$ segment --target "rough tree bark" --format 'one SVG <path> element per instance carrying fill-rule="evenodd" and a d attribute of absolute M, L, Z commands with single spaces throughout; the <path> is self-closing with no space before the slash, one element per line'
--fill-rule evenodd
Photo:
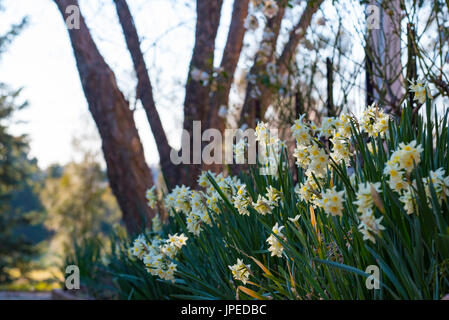
<path fill-rule="evenodd" d="M 226 43 L 220 65 L 220 71 L 216 80 L 216 90 L 212 92 L 211 105 L 207 121 L 206 128 L 211 128 L 219 130 L 224 138 L 226 126 L 226 115 L 224 116 L 219 114 L 220 108 L 225 107 L 229 111 L 229 96 L 234 79 L 234 75 L 239 61 L 246 29 L 243 25 L 248 14 L 249 0 L 242 0 L 240 1 L 234 1 L 232 15 Z M 226 168 L 221 164 L 202 164 L 202 170 L 209 170 L 215 172 L 223 172 Z M 221 148 L 223 158 L 224 160 L 224 144 Z"/>
<path fill-rule="evenodd" d="M 174 165 L 170 158 L 171 148 L 164 130 L 154 101 L 152 87 L 146 64 L 141 50 L 139 37 L 135 26 L 134 21 L 128 6 L 126 0 L 114 0 L 117 12 L 127 45 L 128 51 L 130 52 L 138 81 L 137 90 L 137 98 L 141 100 L 143 106 L 155 140 L 160 159 L 160 167 L 168 189 L 173 188 L 178 183 L 179 173 L 179 166 Z"/>
<path fill-rule="evenodd" d="M 117 85 L 115 76 L 99 52 L 91 36 L 83 17 L 80 15 L 80 28 L 68 30 L 84 92 L 91 112 L 98 128 L 102 142 L 102 147 L 107 166 L 107 173 L 112 190 L 117 199 L 123 214 L 123 219 L 128 231 L 132 233 L 137 231 L 142 222 L 142 217 L 151 217 L 152 213 L 146 204 L 145 191 L 153 182 L 151 172 L 146 164 L 143 150 L 129 105 Z M 65 9 L 72 4 L 78 6 L 77 0 L 54 0 L 65 21 L 69 17 Z"/>
<path fill-rule="evenodd" d="M 186 88 L 186 92 L 184 104 L 184 120 L 183 127 L 190 135 L 190 150 L 192 150 L 193 144 L 193 121 L 200 121 L 203 125 L 207 123 L 209 111 L 211 107 L 210 86 L 210 82 L 206 85 L 192 79 L 190 72 L 193 68 L 197 68 L 210 74 L 213 72 L 215 41 L 219 24 L 222 5 L 223 1 L 219 0 L 212 1 L 208 0 L 197 0 L 196 5 L 197 18 L 196 22 L 195 43 L 189 69 L 189 73 Z M 191 159 L 191 164 L 182 166 L 179 182 L 191 186 L 195 186 L 197 178 L 201 170 L 201 163 L 195 163 L 194 159 Z M 199 156 L 190 154 L 192 156 Z"/>
<path fill-rule="evenodd" d="M 217 80 L 217 90 L 213 93 L 212 100 L 212 105 L 209 113 L 208 124 L 207 128 L 215 128 L 223 132 L 226 125 L 225 119 L 219 117 L 219 110 L 222 105 L 226 106 L 228 109 L 229 96 L 232 84 L 234 79 L 234 75 L 240 56 L 246 31 L 244 26 L 244 22 L 248 14 L 249 0 L 241 0 L 239 1 L 234 1 L 232 16 L 227 39 L 220 66 L 222 71 Z"/>
<path fill-rule="evenodd" d="M 366 52 L 367 58 L 371 63 L 370 74 L 369 76 L 373 90 L 374 100 L 378 102 L 385 107 L 387 111 L 399 116 L 401 107 L 400 105 L 404 98 L 401 56 L 401 0 L 371 0 L 370 4 L 378 6 L 380 15 L 380 29 L 368 29 L 366 39 Z"/>
<path fill-rule="evenodd" d="M 390 1 L 386 1 L 386 8 L 385 6 L 386 15 L 384 15 L 385 31 L 385 74 L 387 93 L 387 100 L 392 112 L 398 115 L 400 114 L 401 106 L 404 96 L 404 91 L 403 87 L 404 81 L 402 74 L 401 51 L 401 23 L 402 19 L 401 0 L 392 0 Z"/>

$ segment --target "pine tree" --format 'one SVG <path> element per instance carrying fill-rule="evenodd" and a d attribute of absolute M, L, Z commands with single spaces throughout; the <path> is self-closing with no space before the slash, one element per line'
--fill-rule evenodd
<path fill-rule="evenodd" d="M 25 135 L 16 136 L 10 133 L 8 128 L 13 120 L 13 116 L 17 111 L 26 107 L 26 103 L 18 103 L 20 90 L 11 90 L 5 83 L 0 83 L 0 285 L 11 280 L 7 270 L 14 267 L 23 270 L 38 255 L 38 250 L 33 241 L 23 230 L 32 225 L 33 216 L 28 209 L 39 207 L 39 205 L 27 203 L 17 203 L 21 192 L 29 191 L 30 183 L 38 167 L 35 160 L 29 159 L 29 144 Z M 26 24 L 26 18 L 21 23 L 12 26 L 8 33 L 0 36 L 0 58 L 11 42 L 20 32 Z M 0 10 L 2 9 L 0 0 Z"/>

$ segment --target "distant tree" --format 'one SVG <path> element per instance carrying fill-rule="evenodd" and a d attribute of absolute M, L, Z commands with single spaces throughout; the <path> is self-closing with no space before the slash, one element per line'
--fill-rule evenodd
<path fill-rule="evenodd" d="M 41 193 L 41 198 L 48 215 L 45 223 L 55 234 L 51 247 L 53 251 L 59 254 L 64 254 L 66 248 L 72 247 L 72 241 L 100 235 L 109 231 L 112 226 L 120 221 L 121 215 L 120 210 L 108 184 L 105 172 L 93 158 L 88 155 L 79 163 L 73 162 L 63 167 L 61 172 L 53 166 L 47 171 L 48 175 Z"/>
<path fill-rule="evenodd" d="M 35 197 L 30 197 L 28 202 L 20 202 L 24 193 L 32 191 L 33 179 L 34 175 L 37 171 L 37 161 L 28 157 L 29 148 L 27 138 L 23 135 L 19 136 L 11 134 L 8 129 L 14 114 L 19 110 L 25 107 L 27 103 L 18 103 L 19 90 L 11 90 L 5 83 L 0 83 L 0 283 L 5 283 L 11 280 L 7 269 L 16 268 L 26 270 L 28 265 L 38 256 L 39 251 L 35 244 L 39 237 L 30 237 L 30 232 L 38 230 L 33 228 L 33 223 L 36 218 L 36 211 L 40 209 L 39 200 Z M 26 24 L 26 18 L 20 23 L 13 26 L 10 31 L 0 37 L 0 57 L 12 40 L 16 37 Z"/>

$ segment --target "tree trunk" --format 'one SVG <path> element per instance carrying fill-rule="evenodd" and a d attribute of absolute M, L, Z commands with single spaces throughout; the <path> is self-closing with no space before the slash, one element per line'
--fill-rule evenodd
<path fill-rule="evenodd" d="M 240 56 L 243 45 L 244 36 L 246 32 L 244 22 L 248 14 L 249 0 L 234 0 L 232 16 L 227 39 L 220 66 L 220 71 L 216 80 L 216 90 L 212 92 L 211 105 L 208 120 L 206 127 L 216 129 L 220 131 L 223 137 L 226 127 L 227 112 L 229 109 L 229 96 L 234 79 L 234 76 Z M 202 170 L 209 170 L 215 172 L 223 172 L 225 169 L 222 164 L 202 164 Z M 219 112 L 222 107 L 226 107 L 226 115 L 221 115 Z M 224 145 L 222 145 L 222 157 L 224 150 Z"/>
<path fill-rule="evenodd" d="M 221 64 L 222 72 L 219 76 L 217 81 L 218 83 L 217 90 L 213 93 L 212 102 L 212 107 L 209 113 L 209 123 L 208 128 L 215 128 L 224 133 L 226 123 L 225 119 L 219 117 L 219 110 L 221 106 L 225 106 L 228 110 L 229 95 L 234 78 L 234 75 L 240 56 L 243 45 L 243 41 L 246 30 L 244 26 L 244 22 L 248 14 L 249 0 L 235 0 L 234 3 L 231 22 Z"/>
<path fill-rule="evenodd" d="M 404 80 L 402 74 L 401 49 L 401 0 L 390 0 L 386 2 L 385 10 L 386 14 L 384 15 L 385 25 L 385 75 L 387 86 L 387 100 L 392 112 L 397 115 L 400 115 L 401 111 L 401 103 L 404 96 L 404 91 L 403 84 Z"/>
<path fill-rule="evenodd" d="M 379 10 L 380 16 L 380 29 L 367 29 L 366 49 L 367 57 L 371 63 L 371 77 L 375 100 L 387 108 L 386 110 L 398 116 L 400 115 L 400 105 L 404 96 L 401 57 L 401 0 L 386 0 L 376 1 L 372 0 L 370 4 L 378 6 L 380 2 Z"/>
<path fill-rule="evenodd" d="M 150 218 L 153 214 L 146 204 L 145 193 L 146 189 L 153 184 L 152 175 L 145 161 L 143 150 L 129 105 L 117 85 L 115 75 L 103 59 L 96 46 L 85 23 L 84 19 L 80 14 L 80 29 L 68 29 L 84 92 L 91 112 L 98 128 L 102 141 L 102 147 L 107 166 L 107 173 L 112 190 L 118 201 L 127 230 L 131 233 L 139 231 L 143 224 L 143 219 Z M 54 0 L 65 20 L 69 17 L 65 9 L 71 5 L 78 6 L 78 0 Z"/>
<path fill-rule="evenodd" d="M 137 90 L 137 98 L 141 100 L 143 106 L 155 140 L 160 159 L 160 167 L 168 189 L 172 189 L 178 181 L 178 175 L 179 167 L 173 164 L 170 158 L 170 154 L 172 149 L 169 144 L 158 113 L 156 107 L 153 96 L 151 82 L 143 55 L 140 46 L 140 42 L 133 18 L 128 7 L 126 0 L 114 0 L 119 20 L 123 30 L 128 49 L 131 55 L 138 81 Z"/>
<path fill-rule="evenodd" d="M 211 90 L 210 81 L 205 85 L 199 81 L 195 81 L 191 76 L 191 71 L 195 68 L 207 72 L 210 76 L 213 72 L 213 68 L 215 45 L 215 41 L 219 24 L 222 4 L 223 0 L 197 0 L 196 5 L 197 16 L 195 38 L 195 43 L 189 69 L 189 73 L 186 88 L 186 92 L 184 104 L 184 122 L 183 127 L 190 135 L 189 139 L 190 145 L 189 149 L 192 151 L 193 145 L 193 121 L 200 121 L 204 127 L 207 123 L 209 111 L 211 107 L 211 99 L 210 94 Z M 182 166 L 179 182 L 190 186 L 195 186 L 199 174 L 201 170 L 201 158 L 198 164 L 194 157 L 201 157 L 201 155 L 194 154 L 189 165 Z"/>

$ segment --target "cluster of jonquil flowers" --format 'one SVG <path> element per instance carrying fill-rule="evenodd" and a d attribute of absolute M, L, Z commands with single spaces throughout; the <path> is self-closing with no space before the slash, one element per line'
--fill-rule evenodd
<path fill-rule="evenodd" d="M 295 191 L 301 200 L 322 208 L 329 214 L 341 216 L 342 208 L 343 193 L 338 191 L 334 188 L 327 190 L 321 195 L 318 193 L 319 188 L 317 183 L 323 183 L 329 166 L 329 156 L 338 163 L 344 162 L 349 165 L 349 159 L 352 154 L 350 150 L 348 141 L 351 134 L 351 117 L 347 115 L 342 115 L 338 118 L 324 117 L 321 128 L 317 127 L 313 122 L 308 123 L 304 122 L 303 116 L 296 120 L 294 124 L 291 128 L 292 134 L 296 141 L 296 147 L 293 154 L 296 159 L 296 164 L 303 169 L 306 177 L 305 181 L 295 187 Z M 320 142 L 320 137 L 329 138 L 332 143 L 334 149 L 330 152 L 325 149 Z"/>
<path fill-rule="evenodd" d="M 286 237 L 282 234 L 282 230 L 285 226 L 279 226 L 277 222 L 272 229 L 272 233 L 268 238 L 266 241 L 271 245 L 268 249 L 269 253 L 270 251 L 272 256 L 282 257 L 283 249 L 283 247 L 281 243 L 278 239 L 277 237 L 281 238 L 282 240 L 286 241 Z"/>
<path fill-rule="evenodd" d="M 297 144 L 294 154 L 297 164 L 305 170 L 306 181 L 295 188 L 301 200 L 321 208 L 328 214 L 341 217 L 343 215 L 345 190 L 337 191 L 336 186 L 319 193 L 317 181 L 324 182 L 324 176 L 329 167 L 331 157 L 338 165 L 345 161 L 347 166 L 351 155 L 349 139 L 351 135 L 351 119 L 357 124 L 371 137 L 379 136 L 384 137 L 388 132 L 389 116 L 373 105 L 365 110 L 359 122 L 353 117 L 344 114 L 337 118 L 324 118 L 321 128 L 312 123 L 307 124 L 303 122 L 303 117 L 299 118 L 291 128 Z M 390 159 L 386 164 L 384 174 L 389 178 L 388 183 L 390 188 L 398 193 L 407 213 L 412 214 L 416 205 L 413 191 L 416 187 L 416 181 L 409 183 L 410 174 L 414 167 L 420 163 L 420 155 L 424 149 L 413 141 L 408 144 L 401 143 L 398 150 L 393 152 Z M 357 185 L 357 199 L 354 203 L 357 207 L 360 222 L 359 230 L 363 235 L 363 239 L 376 242 L 374 235 L 379 235 L 385 228 L 381 225 L 382 217 L 376 218 L 374 214 L 374 206 L 383 211 L 382 202 L 379 197 L 381 182 L 364 182 Z M 431 172 L 428 178 L 422 178 L 429 200 L 430 196 L 429 179 L 434 184 L 435 190 L 440 200 L 443 194 L 449 195 L 449 177 L 445 177 L 444 168 Z M 332 142 L 333 150 L 326 151 L 318 142 L 320 137 L 328 138 Z M 425 99 L 425 90 L 418 86 L 416 100 L 421 99 L 423 89 Z M 350 180 L 354 183 L 354 175 Z"/>
<path fill-rule="evenodd" d="M 338 117 L 324 117 L 320 128 L 312 122 L 306 122 L 303 116 L 296 120 L 291 128 L 292 135 L 296 141 L 294 153 L 297 165 L 302 168 L 305 175 L 304 181 L 294 187 L 300 200 L 323 210 L 327 215 L 343 217 L 346 190 L 337 190 L 336 186 L 320 191 L 319 185 L 324 185 L 328 171 L 332 170 L 331 162 L 349 166 L 353 147 L 350 140 L 352 124 L 362 129 L 370 137 L 385 137 L 389 127 L 389 116 L 374 105 L 367 107 L 360 120 L 349 114 L 343 114 Z M 264 195 L 259 194 L 256 202 L 248 193 L 247 186 L 236 177 L 228 177 L 210 172 L 202 172 L 198 179 L 198 183 L 204 190 L 192 190 L 184 185 L 175 187 L 164 199 L 165 205 L 171 215 L 175 212 L 184 214 L 188 231 L 195 236 L 200 235 L 204 225 L 211 225 L 210 209 L 214 214 L 221 214 L 217 202 L 222 198 L 210 181 L 209 176 L 214 180 L 225 197 L 230 199 L 239 214 L 250 216 L 252 211 L 263 216 L 269 214 L 277 207 L 284 194 L 272 186 L 268 186 Z M 407 144 L 401 143 L 398 150 L 394 151 L 385 166 L 384 173 L 391 189 L 398 193 L 407 213 L 412 214 L 416 206 L 412 190 L 416 188 L 416 181 L 410 182 L 410 173 L 420 162 L 421 147 L 414 141 Z M 176 266 L 163 257 L 173 259 L 185 243 L 186 236 L 170 236 L 168 240 L 155 239 L 150 243 L 145 242 L 143 235 L 137 238 L 131 250 L 132 254 L 142 259 L 147 266 L 150 273 L 165 279 L 173 280 Z M 381 225 L 382 217 L 376 219 L 374 207 L 384 212 L 382 201 L 379 195 L 381 191 L 381 182 L 362 182 L 356 185 L 354 174 L 349 179 L 356 189 L 356 204 L 360 222 L 359 229 L 364 239 L 374 243 L 385 227 Z M 280 164 L 281 155 L 286 143 L 271 133 L 267 123 L 259 122 L 255 131 L 255 139 L 261 147 L 263 157 L 259 160 L 264 168 L 270 169 L 277 168 Z M 431 180 L 440 201 L 443 195 L 449 196 L 449 177 L 445 175 L 445 171 L 441 168 L 430 172 L 429 177 L 423 179 L 427 194 L 430 199 L 429 181 Z M 284 228 L 276 223 L 266 241 L 271 256 L 282 257 L 283 247 L 280 240 L 288 241 L 282 232 Z M 242 259 L 238 259 L 236 264 L 229 267 L 234 278 L 246 284 L 250 275 L 250 265 L 245 265 Z M 242 139 L 234 146 L 234 155 L 237 162 L 243 163 L 245 156 L 246 141 Z M 418 82 L 413 89 L 416 101 L 426 97 L 426 89 Z M 146 192 L 149 207 L 156 207 L 157 199 L 153 188 Z M 153 220 L 153 228 L 160 229 L 161 224 L 158 214 Z M 288 218 L 298 227 L 299 214 L 294 218 Z M 278 171 L 271 169 L 272 178 L 278 179 Z M 323 140 L 329 140 L 331 147 L 327 147 Z"/>
<path fill-rule="evenodd" d="M 259 149 L 258 161 L 262 169 L 263 174 L 267 174 L 278 178 L 278 170 L 280 163 L 282 151 L 286 145 L 285 141 L 279 139 L 275 132 L 270 131 L 267 123 L 259 122 L 255 130 L 255 141 L 258 142 Z M 244 163 L 245 157 L 245 151 L 247 147 L 251 147 L 245 139 L 240 139 L 236 144 L 234 148 L 234 155 L 237 163 Z M 281 164 L 285 167 L 285 162 Z"/>
<path fill-rule="evenodd" d="M 188 239 L 184 234 L 179 235 L 175 234 L 173 235 L 169 235 L 168 239 L 162 239 L 157 236 L 148 241 L 144 235 L 139 235 L 134 241 L 133 246 L 129 248 L 129 255 L 134 256 L 143 261 L 147 270 L 151 275 L 159 277 L 164 280 L 175 281 L 174 275 L 178 266 L 173 262 L 180 250 L 186 243 Z"/>
<path fill-rule="evenodd" d="M 246 189 L 246 185 L 241 182 L 237 177 L 225 177 L 221 174 L 217 174 L 210 172 L 202 172 L 198 180 L 198 185 L 205 189 L 200 191 L 192 190 L 188 187 L 182 186 L 175 187 L 172 192 L 165 197 L 165 204 L 170 213 L 175 212 L 185 214 L 187 230 L 195 236 L 199 236 L 203 228 L 204 224 L 211 226 L 211 219 L 208 209 L 217 214 L 220 213 L 217 203 L 221 197 L 210 181 L 208 175 L 212 177 L 220 190 L 228 199 L 232 199 L 233 204 L 240 214 L 245 215 L 250 215 L 249 207 L 253 208 L 257 213 L 262 215 L 271 214 L 273 209 L 279 206 L 279 201 L 281 198 L 281 192 L 272 186 L 267 187 L 267 191 L 264 197 L 259 195 L 257 201 L 253 202 Z M 241 281 L 245 284 L 249 277 L 250 273 L 249 269 L 251 265 L 244 265 L 243 260 L 239 260 L 234 266 L 229 266 L 234 278 Z M 276 237 L 272 235 L 267 239 L 271 255 L 281 257 L 283 250 L 282 245 Z M 282 238 L 285 239 L 281 232 L 283 227 L 276 224 L 273 228 L 273 233 Z M 264 134 L 260 133 L 260 141 L 266 141 Z M 274 157 L 279 161 L 279 154 Z M 279 153 L 281 149 L 276 149 Z"/>
<path fill-rule="evenodd" d="M 391 189 L 400 194 L 400 200 L 404 205 L 404 209 L 408 214 L 412 214 L 415 210 L 416 204 L 412 186 L 416 189 L 416 180 L 409 184 L 410 174 L 414 167 L 420 163 L 420 156 L 423 150 L 420 145 L 416 145 L 416 141 L 413 141 L 408 144 L 403 143 L 399 144 L 399 149 L 393 152 L 386 164 L 383 173 L 389 178 L 388 183 Z M 384 209 L 379 197 L 381 182 L 371 183 L 370 182 L 358 184 L 357 201 L 353 202 L 358 206 L 357 212 L 361 213 L 359 229 L 362 234 L 364 240 L 369 240 L 374 243 L 376 242 L 374 235 L 380 235 L 381 231 L 386 229 L 381 225 L 382 217 L 376 219 L 373 208 L 376 206 L 384 213 Z M 371 107 L 364 112 L 364 119 L 362 123 L 363 128 L 370 136 L 383 135 L 388 132 L 388 116 Z M 429 183 L 430 178 L 436 189 L 437 194 L 440 200 L 443 193 L 448 194 L 449 177 L 444 178 L 444 169 L 440 168 L 434 172 L 430 171 L 429 178 L 423 178 L 423 184 L 425 185 L 428 198 L 430 198 Z M 420 103 L 424 103 L 426 98 L 426 92 L 430 99 L 429 90 L 423 81 L 411 82 L 410 90 L 415 93 L 414 98 Z M 372 120 L 377 118 L 377 122 Z"/>
<path fill-rule="evenodd" d="M 360 127 L 371 137 L 379 135 L 384 136 L 388 131 L 389 116 L 372 104 L 365 110 L 359 123 L 352 115 L 344 114 L 336 118 L 331 117 L 323 118 L 322 125 L 319 129 L 313 122 L 307 124 L 303 120 L 303 116 L 296 120 L 291 129 L 297 145 L 294 153 L 296 164 L 304 170 L 306 178 L 304 182 L 296 186 L 295 190 L 301 200 L 314 206 L 321 208 L 329 215 L 342 217 L 344 209 L 344 202 L 345 190 L 338 191 L 335 186 L 320 193 L 318 183 L 324 183 L 327 171 L 330 170 L 330 158 L 337 164 L 345 163 L 348 167 L 352 155 L 350 142 L 352 122 L 356 124 L 360 123 Z M 364 240 L 376 241 L 373 234 L 379 235 L 384 228 L 380 223 L 383 218 L 375 219 L 373 211 L 373 190 L 380 193 L 380 183 L 362 183 L 358 185 L 357 199 L 354 203 L 358 208 L 360 223 L 359 230 L 364 236 Z M 319 139 L 323 137 L 330 140 L 333 149 L 327 151 Z"/>
<path fill-rule="evenodd" d="M 362 213 L 359 217 L 360 221 L 359 230 L 363 235 L 363 240 L 369 240 L 375 243 L 376 241 L 374 235 L 380 235 L 381 230 L 385 230 L 385 228 L 380 224 L 383 218 L 383 217 L 376 219 L 374 212 L 375 201 L 377 201 L 377 207 L 382 208 L 378 199 L 378 195 L 380 191 L 381 184 L 380 182 L 372 183 L 367 182 L 365 183 L 360 183 L 358 186 L 357 199 L 354 203 L 357 207 L 357 212 Z"/>
<path fill-rule="evenodd" d="M 175 273 L 177 269 L 177 265 L 173 262 L 180 250 L 186 243 L 188 239 L 183 233 L 181 234 L 168 235 L 168 239 L 162 239 L 160 235 L 163 225 L 158 212 L 152 219 L 152 231 L 155 235 L 151 238 L 149 238 L 143 234 L 139 235 L 134 241 L 132 246 L 128 250 L 128 255 L 131 257 L 136 257 L 142 261 L 145 265 L 147 270 L 151 275 L 160 277 L 161 279 L 175 282 Z M 146 191 L 146 195 L 147 203 L 150 208 L 155 209 L 157 205 L 158 199 L 155 186 L 154 186 Z"/>
<path fill-rule="evenodd" d="M 344 208 L 343 204 L 345 191 L 338 191 L 335 187 L 319 192 L 318 182 L 324 184 L 327 172 L 330 168 L 330 158 L 340 164 L 344 162 L 348 166 L 351 155 L 349 140 L 351 136 L 351 121 L 354 117 L 344 114 L 337 118 L 324 117 L 320 128 L 312 122 L 306 123 L 303 116 L 296 120 L 291 128 L 292 134 L 296 141 L 296 148 L 294 152 L 297 165 L 304 169 L 306 178 L 304 182 L 294 188 L 301 200 L 321 208 L 329 215 L 342 217 Z M 271 214 L 274 208 L 279 206 L 279 200 L 283 197 L 282 193 L 271 186 L 267 187 L 265 196 L 259 194 L 256 202 L 252 201 L 246 189 L 246 185 L 241 185 L 232 199 L 234 205 L 240 215 L 250 215 L 249 208 L 253 208 L 255 212 L 262 215 Z M 265 159 L 261 164 L 267 167 L 277 167 L 280 163 L 280 155 L 285 142 L 273 137 L 266 123 L 259 122 L 255 130 L 256 140 L 263 146 L 262 150 L 266 150 Z M 369 135 L 382 134 L 388 130 L 388 117 L 374 106 L 370 106 L 364 114 L 362 123 L 370 124 L 366 131 Z M 283 247 L 280 239 L 288 241 L 282 232 L 285 227 L 275 223 L 270 235 L 266 241 L 269 245 L 268 250 L 272 256 L 282 257 Z M 246 270 L 242 260 L 237 264 L 231 267 L 235 279 L 246 283 L 249 272 L 239 273 L 234 270 Z M 363 214 L 360 218 L 362 227 L 361 232 L 366 233 L 383 228 L 370 222 Z M 328 139 L 332 142 L 332 150 L 326 150 L 319 141 L 322 137 Z M 235 147 L 235 158 L 244 157 L 244 146 Z M 367 208 L 371 206 L 373 201 L 370 196 L 363 205 Z M 288 219 L 298 226 L 300 214 L 293 218 Z M 277 171 L 273 172 L 272 178 L 277 178 Z M 364 193 L 361 188 L 360 197 Z"/>
<path fill-rule="evenodd" d="M 271 256 L 282 257 L 283 247 L 281 243 L 277 237 L 281 238 L 282 240 L 286 241 L 286 237 L 282 234 L 282 230 L 285 226 L 279 226 L 277 222 L 272 229 L 272 233 L 266 241 L 270 245 L 267 251 L 271 252 Z M 245 285 L 248 281 L 251 273 L 250 269 L 251 265 L 245 265 L 242 259 L 237 259 L 237 264 L 230 266 L 228 266 L 232 273 L 233 279 L 241 281 Z M 296 224 L 300 216 L 293 218 L 288 218 Z"/>
<path fill-rule="evenodd" d="M 259 144 L 261 155 L 259 159 L 260 166 L 265 173 L 269 173 L 274 178 L 278 178 L 278 173 L 277 169 L 281 160 L 281 154 L 286 145 L 285 141 L 281 140 L 269 131 L 268 123 L 259 122 L 255 130 L 255 139 Z M 259 194 L 255 202 L 251 199 L 246 189 L 246 185 L 242 184 L 236 194 L 232 198 L 233 205 L 241 215 L 250 215 L 249 207 L 262 216 L 271 214 L 273 210 L 279 206 L 279 202 L 283 196 L 281 192 L 272 186 L 267 187 L 265 195 Z M 284 240 L 286 240 L 281 232 L 284 227 L 277 224 L 272 228 L 272 233 L 266 241 L 269 245 L 268 250 L 272 256 L 282 257 L 283 248 L 281 243 L 275 235 Z M 234 149 L 234 154 L 236 159 L 244 158 L 245 146 Z M 242 138 L 237 144 L 244 143 Z"/>
<path fill-rule="evenodd" d="M 153 187 L 147 190 L 146 193 L 146 197 L 148 206 L 153 209 L 156 208 L 158 199 L 157 197 L 156 190 L 156 186 L 153 186 Z M 159 213 L 158 213 L 153 217 L 152 222 L 152 228 L 155 233 L 158 233 L 162 231 L 162 221 L 161 221 Z"/>
<path fill-rule="evenodd" d="M 233 205 L 237 210 L 239 214 L 244 215 L 250 215 L 250 211 L 249 208 L 253 208 L 256 212 L 262 215 L 271 214 L 273 209 L 279 206 L 278 202 L 281 197 L 281 192 L 275 188 L 271 186 L 267 187 L 267 193 L 263 196 L 259 194 L 256 202 L 252 201 L 246 189 L 246 185 L 242 184 L 239 188 L 236 193 L 232 198 Z"/>
<path fill-rule="evenodd" d="M 416 144 L 416 141 L 412 141 L 408 144 L 402 143 L 399 145 L 399 149 L 393 152 L 385 167 L 384 172 L 389 178 L 388 182 L 391 189 L 400 195 L 400 200 L 404 205 L 404 209 L 409 215 L 415 213 L 416 205 L 416 197 L 414 193 L 417 188 L 416 180 L 410 180 L 410 175 L 414 168 L 422 161 L 420 156 L 423 150 L 421 146 Z M 431 200 L 430 181 L 431 181 L 435 190 L 440 205 L 443 197 L 449 196 L 449 176 L 445 176 L 445 169 L 441 168 L 429 172 L 429 176 L 421 179 L 424 185 L 428 202 L 431 204 Z"/>
<path fill-rule="evenodd" d="M 210 211 L 216 214 L 221 214 L 218 205 L 218 201 L 221 197 L 210 181 L 208 175 L 212 177 L 217 184 L 221 192 L 227 197 L 232 198 L 243 186 L 242 182 L 236 177 L 225 177 L 221 174 L 216 174 L 212 172 L 202 172 L 198 179 L 198 184 L 204 190 L 192 190 L 184 185 L 175 187 L 172 192 L 167 195 L 164 200 L 165 204 L 171 215 L 175 212 L 184 214 L 186 219 L 186 223 L 188 231 L 197 236 L 201 233 L 203 225 L 212 225 Z"/>

